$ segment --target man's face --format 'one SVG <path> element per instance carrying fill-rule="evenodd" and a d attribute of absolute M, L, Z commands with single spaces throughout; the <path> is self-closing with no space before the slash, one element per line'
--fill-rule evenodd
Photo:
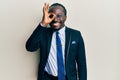
<path fill-rule="evenodd" d="M 59 29 L 65 26 L 65 23 L 64 25 L 66 18 L 66 17 L 64 13 L 63 8 L 59 6 L 54 6 L 51 11 L 52 11 L 52 13 L 56 15 L 55 19 L 50 23 L 50 26 L 54 29 Z"/>

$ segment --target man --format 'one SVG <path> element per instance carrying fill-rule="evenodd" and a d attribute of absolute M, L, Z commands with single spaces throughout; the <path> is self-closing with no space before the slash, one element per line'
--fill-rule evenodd
<path fill-rule="evenodd" d="M 43 17 L 41 22 L 30 37 L 26 43 L 26 49 L 29 51 L 35 51 L 40 48 L 40 61 L 38 73 L 38 80 L 87 80 L 86 60 L 85 53 L 84 43 L 81 35 L 79 31 L 69 28 L 65 25 L 65 23 L 67 16 L 67 12 L 65 8 L 62 4 L 56 3 L 52 4 L 49 8 L 49 4 L 47 3 L 45 3 L 43 9 Z M 46 27 L 49 25 L 50 25 L 50 27 Z"/>

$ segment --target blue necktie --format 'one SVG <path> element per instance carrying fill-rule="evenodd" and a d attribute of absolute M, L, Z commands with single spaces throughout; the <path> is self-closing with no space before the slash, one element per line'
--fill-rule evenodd
<path fill-rule="evenodd" d="M 58 73 L 58 80 L 66 80 L 65 71 L 63 60 L 62 47 L 60 38 L 58 34 L 60 33 L 58 32 L 56 32 L 56 43 L 57 55 L 57 59 Z"/>

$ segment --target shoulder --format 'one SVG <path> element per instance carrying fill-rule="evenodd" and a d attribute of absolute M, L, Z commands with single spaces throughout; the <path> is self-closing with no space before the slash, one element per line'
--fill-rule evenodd
<path fill-rule="evenodd" d="M 76 35 L 80 34 L 81 36 L 81 32 L 78 30 L 72 28 L 66 27 L 66 30 L 73 34 L 74 35 L 75 35 L 78 34 Z"/>
<path fill-rule="evenodd" d="M 66 27 L 66 31 L 67 29 L 69 31 L 72 38 L 72 39 L 76 40 L 75 39 L 79 41 L 80 44 L 83 44 L 84 42 L 83 37 L 80 31 L 78 30 Z"/>
<path fill-rule="evenodd" d="M 78 30 L 66 27 L 66 32 L 67 30 L 70 34 L 72 38 L 72 39 L 76 39 L 80 41 L 81 42 L 83 42 L 83 37 L 80 31 Z"/>

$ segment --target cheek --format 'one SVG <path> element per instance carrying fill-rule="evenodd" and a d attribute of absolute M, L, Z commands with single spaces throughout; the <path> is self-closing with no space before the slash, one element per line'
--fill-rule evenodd
<path fill-rule="evenodd" d="M 63 18 L 60 22 L 63 24 L 64 24 L 65 20 Z"/>
<path fill-rule="evenodd" d="M 61 19 L 63 23 L 64 22 L 66 21 L 66 17 L 65 17 Z"/>

